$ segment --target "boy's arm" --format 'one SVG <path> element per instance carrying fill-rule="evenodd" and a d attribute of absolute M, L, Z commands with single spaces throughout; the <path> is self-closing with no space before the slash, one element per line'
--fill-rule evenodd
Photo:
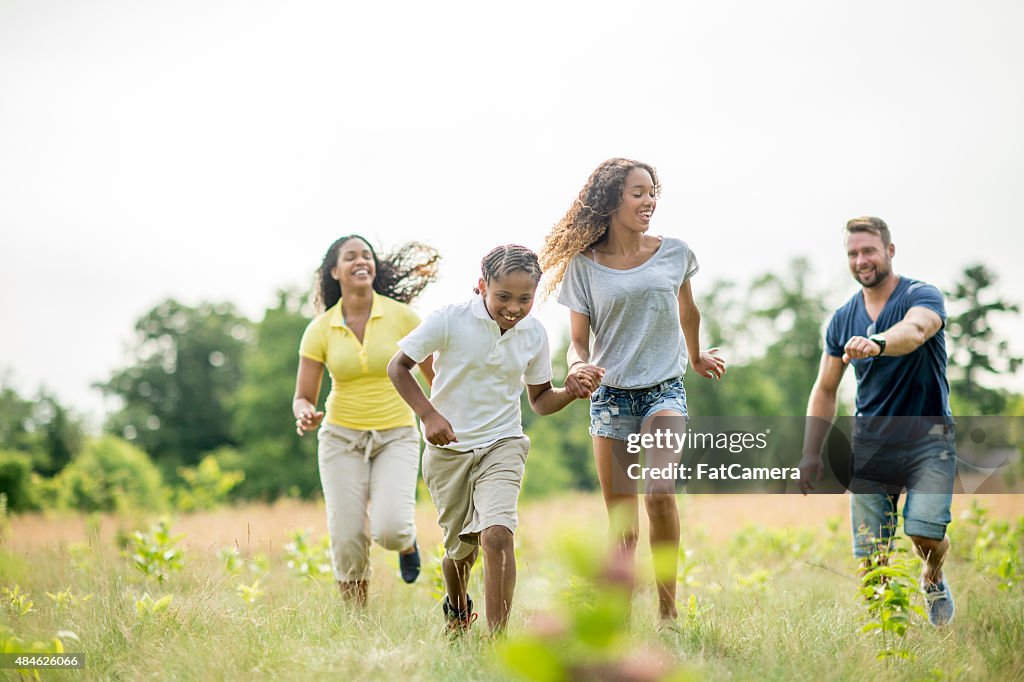
<path fill-rule="evenodd" d="M 564 388 L 554 388 L 550 382 L 534 385 L 527 384 L 528 396 L 531 407 L 535 413 L 542 416 L 552 414 L 561 410 L 576 398 Z"/>
<path fill-rule="evenodd" d="M 439 446 L 457 442 L 452 426 L 435 408 L 423 392 L 419 384 L 412 375 L 412 369 L 417 363 L 400 349 L 390 361 L 388 367 L 388 375 L 402 399 L 408 404 L 422 421 L 427 442 Z"/>

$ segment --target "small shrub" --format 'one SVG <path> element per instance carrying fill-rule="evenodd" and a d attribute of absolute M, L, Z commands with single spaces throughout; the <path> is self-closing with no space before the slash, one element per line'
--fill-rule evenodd
<path fill-rule="evenodd" d="M 32 460 L 28 455 L 12 450 L 0 450 L 0 495 L 4 496 L 6 501 L 5 507 L 13 512 L 19 512 L 39 509 L 39 504 L 33 488 L 32 471 Z"/>
<path fill-rule="evenodd" d="M 906 646 L 906 634 L 913 624 L 913 616 L 927 617 L 922 607 L 914 602 L 919 598 L 918 577 L 921 562 L 916 558 L 909 557 L 906 549 L 899 545 L 899 539 L 895 538 L 889 546 L 879 543 L 877 549 L 865 562 L 860 594 L 864 601 L 869 621 L 860 631 L 864 634 L 881 636 L 883 647 L 877 651 L 876 659 L 890 662 L 894 659 L 914 660 L 915 656 Z"/>
<path fill-rule="evenodd" d="M 250 607 L 262 597 L 262 591 L 259 584 L 260 582 L 260 578 L 258 578 L 250 585 L 241 584 L 236 587 L 236 591 L 248 607 Z"/>
<path fill-rule="evenodd" d="M 226 471 L 222 470 L 215 456 L 211 454 L 204 457 L 197 467 L 183 467 L 178 469 L 178 473 L 185 482 L 184 486 L 178 487 L 175 491 L 175 507 L 182 512 L 213 509 L 227 501 L 229 493 L 241 483 L 246 475 L 241 471 Z"/>
<path fill-rule="evenodd" d="M 147 591 L 143 597 L 135 601 L 135 605 L 138 618 L 145 619 L 159 614 L 167 610 L 174 596 L 169 594 L 154 600 Z"/>
<path fill-rule="evenodd" d="M 13 588 L 4 587 L 0 589 L 0 594 L 5 608 L 7 612 L 16 617 L 22 617 L 35 610 L 34 603 L 30 598 L 30 594 L 26 592 L 22 592 L 20 587 L 15 584 Z"/>
<path fill-rule="evenodd" d="M 71 508 L 89 511 L 124 511 L 134 509 L 163 509 L 166 505 L 166 496 L 159 471 L 143 451 L 123 440 L 110 435 L 89 441 L 83 450 L 73 458 L 57 477 L 62 505 Z"/>
<path fill-rule="evenodd" d="M 284 549 L 287 560 L 286 564 L 293 574 L 299 577 L 315 579 L 333 578 L 328 536 L 323 536 L 319 542 L 313 543 L 310 539 L 310 530 L 296 530 L 290 534 L 292 541 L 285 544 Z"/>
<path fill-rule="evenodd" d="M 59 612 L 68 611 L 89 601 L 93 597 L 93 593 L 82 596 L 75 595 L 69 587 L 57 593 L 46 592 L 47 597 L 54 603 L 55 607 Z"/>
<path fill-rule="evenodd" d="M 181 570 L 183 563 L 183 551 L 176 546 L 185 534 L 171 535 L 169 523 L 166 519 L 162 519 L 152 526 L 149 532 L 136 531 L 132 536 L 127 551 L 135 567 L 148 578 L 154 578 L 161 584 L 174 572 Z"/>

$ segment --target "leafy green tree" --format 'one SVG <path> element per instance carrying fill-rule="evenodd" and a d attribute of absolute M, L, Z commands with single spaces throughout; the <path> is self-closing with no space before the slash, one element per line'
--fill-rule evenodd
<path fill-rule="evenodd" d="M 729 362 L 726 377 L 720 382 L 713 382 L 688 374 L 685 380 L 689 411 L 692 415 L 733 416 L 794 416 L 803 414 L 811 387 L 815 379 L 823 343 L 821 327 L 827 312 L 819 292 L 814 291 L 809 282 L 811 268 L 807 259 L 797 258 L 790 262 L 784 274 L 766 273 L 756 277 L 748 291 L 741 293 L 733 282 L 716 281 L 697 299 L 702 317 L 702 332 L 710 347 L 719 347 Z"/>
<path fill-rule="evenodd" d="M 273 498 L 296 491 L 306 497 L 320 488 L 315 433 L 299 438 L 296 434 L 290 405 L 295 389 L 295 381 L 298 365 L 298 347 L 302 334 L 309 322 L 312 311 L 303 307 L 304 296 L 296 290 L 280 290 L 277 295 L 276 305 L 267 310 L 254 331 L 255 342 L 247 348 L 242 361 L 244 378 L 238 390 L 236 408 L 232 422 L 234 438 L 239 444 L 239 452 L 218 454 L 221 466 L 240 469 L 246 474 L 236 491 L 237 496 Z M 330 378 L 325 370 L 322 385 L 320 406 L 329 390 Z"/>
<path fill-rule="evenodd" d="M 0 391 L 0 448 L 19 451 L 30 457 L 33 471 L 48 476 L 54 474 L 64 467 L 73 455 L 82 448 L 83 428 L 80 419 L 68 409 L 61 405 L 55 396 L 45 390 L 40 391 L 35 400 L 24 399 L 11 386 L 1 386 Z"/>
<path fill-rule="evenodd" d="M 171 299 L 159 304 L 136 323 L 131 365 L 115 372 L 108 382 L 99 386 L 106 394 L 120 398 L 123 407 L 108 419 L 107 429 L 133 441 L 149 453 L 167 474 L 173 475 L 179 465 L 196 465 L 204 453 L 219 447 L 237 444 L 232 434 L 232 407 L 235 393 L 242 380 L 242 355 L 251 337 L 251 324 L 229 303 L 204 303 L 192 308 Z"/>
<path fill-rule="evenodd" d="M 991 291 L 997 280 L 996 275 L 982 264 L 967 266 L 951 290 L 946 292 L 950 305 L 947 327 L 951 349 L 950 364 L 953 369 L 951 383 L 952 400 L 961 414 L 995 415 L 1004 413 L 1007 407 L 1009 395 L 1006 390 L 985 386 L 985 379 L 1002 374 L 1013 374 L 1020 366 L 1023 358 L 1010 354 L 1007 340 L 997 337 L 991 319 L 998 315 L 1017 315 L 1020 311 L 1019 305 L 994 295 Z"/>

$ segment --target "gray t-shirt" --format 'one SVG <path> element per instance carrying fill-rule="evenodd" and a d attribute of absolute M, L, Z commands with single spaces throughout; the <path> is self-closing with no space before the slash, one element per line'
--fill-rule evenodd
<path fill-rule="evenodd" d="M 605 368 L 604 384 L 617 388 L 632 389 L 653 386 L 684 374 L 688 359 L 680 324 L 678 295 L 681 285 L 699 270 L 696 258 L 684 241 L 665 237 L 655 254 L 644 264 L 628 270 L 617 270 L 601 265 L 582 255 L 576 255 L 568 264 L 558 297 L 559 303 L 588 316 L 595 340 L 589 362 Z"/>

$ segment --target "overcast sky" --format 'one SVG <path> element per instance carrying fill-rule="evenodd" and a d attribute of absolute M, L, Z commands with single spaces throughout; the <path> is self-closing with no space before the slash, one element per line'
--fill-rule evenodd
<path fill-rule="evenodd" d="M 232 301 L 257 318 L 281 286 L 306 283 L 327 246 L 339 235 L 357 230 L 388 246 L 415 238 L 433 243 L 445 256 L 443 276 L 416 304 L 422 312 L 469 295 L 481 256 L 496 244 L 515 241 L 537 249 L 598 162 L 614 155 L 638 158 L 657 166 L 665 188 L 651 231 L 687 240 L 703 264 L 694 290 L 722 277 L 737 280 L 784 266 L 793 255 L 809 255 L 833 306 L 853 294 L 840 239 L 846 218 L 867 214 L 882 216 L 894 231 L 897 271 L 948 288 L 965 264 L 982 261 L 1001 275 L 1001 292 L 1021 298 L 1021 218 L 1024 210 L 1024 2 L 945 2 L 600 3 L 483 3 L 191 2 L 0 0 L 0 369 L 25 394 L 45 385 L 79 410 L 98 415 L 104 403 L 91 385 L 122 364 L 134 321 L 164 298 Z M 552 302 L 534 309 L 555 336 L 565 327 L 566 311 Z M 1017 337 L 1024 329 L 1020 322 L 1000 327 Z"/>

